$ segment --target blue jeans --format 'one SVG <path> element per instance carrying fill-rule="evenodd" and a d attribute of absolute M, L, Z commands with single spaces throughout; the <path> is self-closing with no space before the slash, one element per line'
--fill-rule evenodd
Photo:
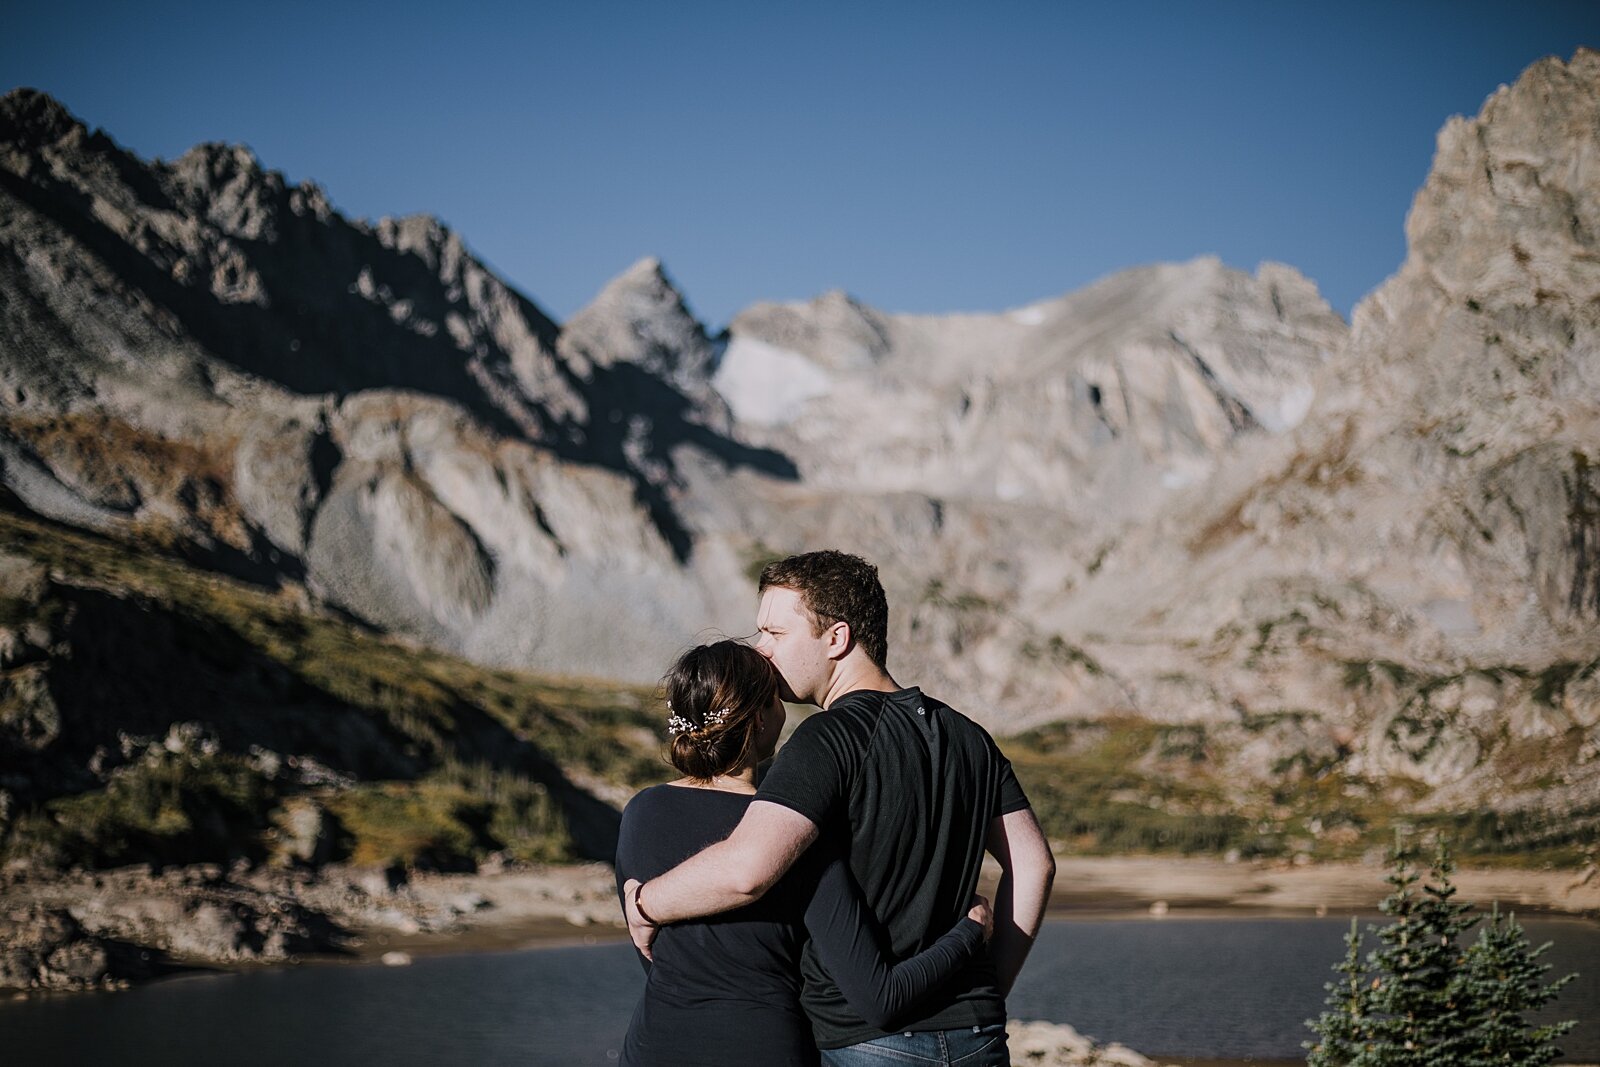
<path fill-rule="evenodd" d="M 843 1048 L 821 1051 L 822 1063 L 828 1067 L 983 1067 L 1011 1067 L 1004 1023 L 954 1030 L 897 1033 Z"/>

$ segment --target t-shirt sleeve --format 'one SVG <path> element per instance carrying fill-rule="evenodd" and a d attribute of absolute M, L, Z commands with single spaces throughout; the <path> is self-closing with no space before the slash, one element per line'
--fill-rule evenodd
<path fill-rule="evenodd" d="M 755 799 L 779 804 L 796 811 L 821 828 L 844 811 L 853 764 L 847 732 L 824 714 L 815 716 L 800 725 L 778 753 L 760 786 Z"/>
<path fill-rule="evenodd" d="M 965 916 L 927 950 L 894 964 L 886 933 L 875 918 L 842 857 L 833 856 L 821 868 L 804 919 L 821 962 L 855 1012 L 872 1027 L 890 1031 L 917 1003 L 942 985 L 984 948 L 982 926 Z"/>
<path fill-rule="evenodd" d="M 995 807 L 991 813 L 991 818 L 1005 815 L 1028 808 L 1031 804 L 1016 777 L 1010 761 L 1000 751 L 991 738 L 990 743 L 998 768 L 998 784 Z"/>

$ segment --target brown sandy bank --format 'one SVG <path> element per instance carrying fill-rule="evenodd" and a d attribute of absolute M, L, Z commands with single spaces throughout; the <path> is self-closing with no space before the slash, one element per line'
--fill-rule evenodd
<path fill-rule="evenodd" d="M 1358 864 L 1304 866 L 1225 862 L 1216 859 L 1160 857 L 1061 857 L 1050 906 L 1051 915 L 1088 918 L 1159 914 L 1186 917 L 1371 913 L 1386 890 L 1383 867 Z M 609 868 L 594 866 L 483 874 L 417 876 L 404 891 L 434 915 L 475 894 L 485 905 L 465 911 L 438 927 L 418 930 L 381 923 L 363 925 L 358 953 L 365 957 L 393 950 L 466 952 L 617 940 L 624 936 Z M 1517 910 L 1600 918 L 1600 877 L 1588 872 L 1466 868 L 1456 873 L 1459 898 L 1487 907 L 1492 900 Z M 985 885 L 990 891 L 998 871 L 986 869 Z"/>
<path fill-rule="evenodd" d="M 1052 913 L 1157 912 L 1192 914 L 1334 914 L 1372 911 L 1387 890 L 1382 866 L 1359 864 L 1326 864 L 1302 866 L 1169 857 L 1060 857 L 1051 902 Z M 1583 871 L 1464 868 L 1453 876 L 1459 898 L 1487 907 L 1492 900 L 1515 910 L 1571 914 L 1600 919 L 1600 877 L 1592 866 Z"/>

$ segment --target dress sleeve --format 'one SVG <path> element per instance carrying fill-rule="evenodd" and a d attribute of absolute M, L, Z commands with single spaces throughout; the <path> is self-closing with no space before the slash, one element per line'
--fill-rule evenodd
<path fill-rule="evenodd" d="M 828 859 L 818 874 L 816 887 L 805 912 L 805 924 L 823 964 L 851 1006 L 870 1026 L 889 1031 L 908 1010 L 951 977 L 985 947 L 981 924 L 965 916 L 927 950 L 894 964 L 886 934 L 871 911 L 842 856 Z"/>
<path fill-rule="evenodd" d="M 643 811 L 650 801 L 642 799 L 642 794 L 632 799 L 625 807 L 621 817 L 614 868 L 619 903 L 625 918 L 626 908 L 623 898 L 623 886 L 628 879 L 639 877 L 645 868 L 644 848 L 648 836 L 639 825 L 644 819 Z M 636 950 L 635 953 L 647 976 L 652 963 Z"/>

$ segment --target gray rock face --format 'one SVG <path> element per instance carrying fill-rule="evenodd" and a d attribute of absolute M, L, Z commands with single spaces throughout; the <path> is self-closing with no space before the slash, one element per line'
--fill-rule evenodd
<path fill-rule="evenodd" d="M 1526 770 L 1503 735 L 1577 741 L 1594 720 L 1592 680 L 1600 670 L 1594 552 L 1600 524 L 1594 469 L 1600 374 L 1600 196 L 1588 172 L 1600 152 L 1600 54 L 1583 49 L 1568 63 L 1546 59 L 1490 98 L 1478 118 L 1452 120 L 1441 133 L 1434 168 L 1408 219 L 1409 256 L 1400 271 L 1357 308 L 1349 344 L 1315 381 L 1316 397 L 1299 427 L 1279 438 L 1259 437 L 1227 455 L 1204 485 L 1176 495 L 1110 553 L 1093 579 L 1036 613 L 1128 683 L 1130 708 L 1169 720 L 1292 711 L 1357 728 L 1354 766 L 1374 775 L 1406 777 L 1478 806 L 1511 798 Z M 1568 781 L 1593 781 L 1600 766 L 1591 756 L 1563 769 Z M 1084 701 L 1064 693 L 1067 709 L 1091 713 Z"/>
<path fill-rule="evenodd" d="M 736 317 L 715 382 L 752 434 L 795 457 L 807 481 L 842 491 L 906 491 L 991 502 L 1028 502 L 1114 523 L 1137 515 L 1166 489 L 1200 479 L 1238 435 L 1253 430 L 1281 431 L 1296 425 L 1310 403 L 1312 374 L 1344 342 L 1345 326 L 1308 281 L 1290 268 L 1266 263 L 1253 277 L 1206 259 L 1124 272 L 1067 297 L 996 315 L 887 316 L 832 293 L 806 306 L 759 306 Z"/>

